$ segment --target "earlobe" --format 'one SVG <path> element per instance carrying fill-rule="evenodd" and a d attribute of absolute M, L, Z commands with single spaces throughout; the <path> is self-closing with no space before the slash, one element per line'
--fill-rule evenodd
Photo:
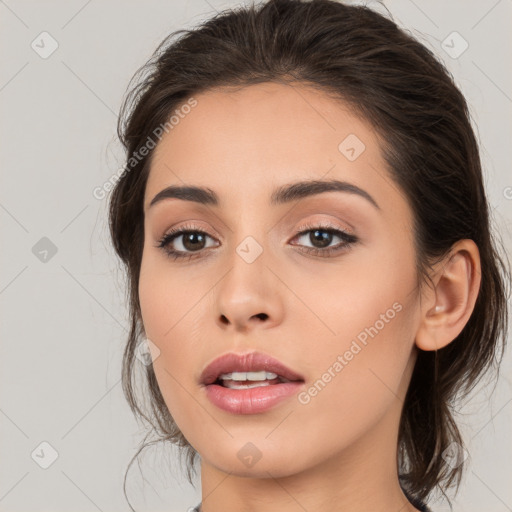
<path fill-rule="evenodd" d="M 443 348 L 455 339 L 463 329 L 469 319 L 474 308 L 480 286 L 481 277 L 480 258 L 478 248 L 473 240 L 465 239 L 457 242 L 444 260 L 438 264 L 431 278 L 435 287 L 427 289 L 422 301 L 420 322 L 415 341 L 418 348 L 427 351 L 437 350 Z"/>

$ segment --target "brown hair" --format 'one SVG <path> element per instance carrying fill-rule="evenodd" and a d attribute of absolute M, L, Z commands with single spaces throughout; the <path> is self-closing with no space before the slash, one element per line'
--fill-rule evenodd
<path fill-rule="evenodd" d="M 420 351 L 405 400 L 399 430 L 397 457 L 402 488 L 412 497 L 423 500 L 438 486 L 443 492 L 456 481 L 458 491 L 464 465 L 445 462 L 444 452 L 452 442 L 464 446 L 452 409 L 458 398 L 472 390 L 486 370 L 494 366 L 498 375 L 507 329 L 507 287 L 511 277 L 508 261 L 500 256 L 490 226 L 489 209 L 484 189 L 479 152 L 466 102 L 447 70 L 426 47 L 407 34 L 391 20 L 366 7 L 345 5 L 331 0 L 271 0 L 258 6 L 251 5 L 222 12 L 195 29 L 175 31 L 161 43 L 149 61 L 135 75 L 138 84 L 130 90 L 122 107 L 118 132 L 129 160 L 186 99 L 215 87 L 237 87 L 264 82 L 299 83 L 308 85 L 345 102 L 377 129 L 390 175 L 404 193 L 412 209 L 419 281 L 427 282 L 430 266 L 448 253 L 455 242 L 466 238 L 474 240 L 480 251 L 482 280 L 474 311 L 459 336 L 440 351 Z M 117 183 L 110 200 L 110 229 L 115 250 L 125 265 L 128 277 L 131 327 L 123 359 L 123 390 L 133 412 L 153 426 L 161 440 L 169 440 L 184 448 L 188 458 L 188 475 L 197 455 L 173 421 L 162 396 L 151 363 L 144 370 L 151 410 L 144 411 L 135 394 L 135 350 L 143 330 L 138 293 L 138 285 L 144 238 L 143 199 L 153 151 L 135 162 Z"/>

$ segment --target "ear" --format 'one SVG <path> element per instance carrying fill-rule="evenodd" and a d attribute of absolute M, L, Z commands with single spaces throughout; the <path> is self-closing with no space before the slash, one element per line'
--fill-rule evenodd
<path fill-rule="evenodd" d="M 478 248 L 473 240 L 463 239 L 454 244 L 450 252 L 442 261 L 437 264 L 431 277 L 434 286 L 426 288 L 422 293 L 420 309 L 421 313 L 420 324 L 416 336 L 416 345 L 419 349 L 427 351 L 435 350 L 445 347 L 459 335 L 469 319 L 473 311 L 480 287 L 481 277 L 480 257 Z"/>

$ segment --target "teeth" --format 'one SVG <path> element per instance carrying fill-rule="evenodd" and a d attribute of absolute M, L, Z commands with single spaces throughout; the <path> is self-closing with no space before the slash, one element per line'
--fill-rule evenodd
<path fill-rule="evenodd" d="M 239 382 L 232 380 L 225 380 L 224 382 L 224 386 L 231 389 L 248 389 L 257 387 L 261 387 L 270 386 L 271 384 L 267 381 L 262 381 L 255 383 L 257 382 L 250 384 L 243 384 Z"/>
<path fill-rule="evenodd" d="M 272 380 L 278 377 L 278 375 L 272 372 L 261 371 L 257 372 L 235 372 L 223 374 L 219 375 L 219 379 L 223 380 L 244 381 L 257 381 Z"/>

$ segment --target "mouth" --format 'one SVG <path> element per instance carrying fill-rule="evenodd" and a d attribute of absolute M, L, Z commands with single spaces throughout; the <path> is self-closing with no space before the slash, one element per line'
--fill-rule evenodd
<path fill-rule="evenodd" d="M 258 372 L 233 372 L 220 375 L 218 379 L 213 383 L 215 384 L 232 389 L 247 389 L 272 385 L 289 382 L 291 381 L 282 376 L 275 373 L 263 370 Z"/>
<path fill-rule="evenodd" d="M 216 385 L 231 389 L 249 389 L 257 387 L 263 387 L 293 382 L 304 382 L 304 378 L 301 375 L 287 367 L 282 363 L 268 355 L 256 352 L 243 354 L 229 353 L 216 359 L 204 369 L 200 378 L 201 384 L 205 386 Z"/>
<path fill-rule="evenodd" d="M 301 375 L 287 367 L 282 363 L 268 355 L 256 352 L 241 354 L 229 353 L 217 358 L 205 368 L 200 377 L 200 382 L 204 388 L 206 396 L 212 404 L 226 412 L 237 415 L 256 414 L 264 413 L 277 406 L 293 396 L 303 387 L 305 380 Z"/>

